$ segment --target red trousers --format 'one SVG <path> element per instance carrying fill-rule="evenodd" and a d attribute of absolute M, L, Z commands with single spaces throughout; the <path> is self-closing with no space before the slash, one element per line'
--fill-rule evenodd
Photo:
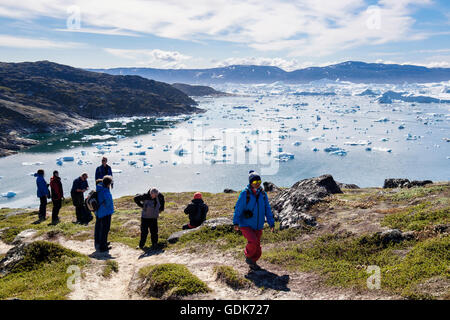
<path fill-rule="evenodd" d="M 249 227 L 241 227 L 240 229 L 243 235 L 247 240 L 247 244 L 245 250 L 244 249 L 245 256 L 255 262 L 260 258 L 262 253 L 261 250 L 260 241 L 262 234 L 262 230 L 255 230 Z"/>

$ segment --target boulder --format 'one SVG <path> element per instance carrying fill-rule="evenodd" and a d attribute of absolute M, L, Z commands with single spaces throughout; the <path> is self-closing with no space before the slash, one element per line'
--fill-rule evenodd
<path fill-rule="evenodd" d="M 0 275 L 4 276 L 5 275 L 9 273 L 14 267 L 16 264 L 23 260 L 23 259 L 25 255 L 25 248 L 28 244 L 23 243 L 21 244 L 16 246 L 10 249 L 2 260 L 0 260 Z"/>
<path fill-rule="evenodd" d="M 430 180 L 421 180 L 423 181 L 417 180 L 409 181 L 409 179 L 401 179 L 387 178 L 389 179 L 385 179 L 384 183 L 383 188 L 409 188 L 419 186 L 419 187 L 423 186 L 434 183 Z"/>
<path fill-rule="evenodd" d="M 404 233 L 397 229 L 391 229 L 378 233 L 383 244 L 394 243 L 402 242 L 402 241 L 406 240 L 410 240 L 414 239 L 414 232 L 412 231 L 404 232 Z"/>
<path fill-rule="evenodd" d="M 340 189 L 360 189 L 360 187 L 358 185 L 354 184 L 348 184 L 344 183 L 336 182 Z"/>
<path fill-rule="evenodd" d="M 276 185 L 271 182 L 263 182 L 264 190 L 266 192 L 270 192 L 279 191 L 280 189 L 280 188 L 276 186 Z"/>
<path fill-rule="evenodd" d="M 170 235 L 167 241 L 170 243 L 176 243 L 181 237 L 185 235 L 199 230 L 206 227 L 212 229 L 210 230 L 214 230 L 219 226 L 229 226 L 231 230 L 233 225 L 233 221 L 229 218 L 219 217 L 220 218 L 215 218 L 207 220 L 200 226 L 196 228 L 192 229 L 185 230 L 181 230 Z"/>
<path fill-rule="evenodd" d="M 34 229 L 27 229 L 17 234 L 17 235 L 13 241 L 12 244 L 15 245 L 22 243 L 27 242 L 33 238 L 37 235 L 37 231 Z"/>
<path fill-rule="evenodd" d="M 304 226 L 304 224 L 312 226 L 316 226 L 316 219 L 306 213 L 309 208 L 331 194 L 343 193 L 331 175 L 328 174 L 317 177 L 299 181 L 290 188 L 285 190 L 281 190 L 270 202 L 274 214 L 274 218 L 278 221 L 280 221 L 280 229 L 292 228 Z"/>

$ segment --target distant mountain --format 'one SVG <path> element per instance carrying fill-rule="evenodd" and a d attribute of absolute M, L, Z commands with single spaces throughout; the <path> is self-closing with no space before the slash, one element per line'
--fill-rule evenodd
<path fill-rule="evenodd" d="M 428 68 L 420 66 L 376 63 L 368 63 L 351 61 L 341 63 L 324 67 L 313 67 L 287 72 L 277 67 L 269 66 L 235 65 L 226 67 L 203 69 L 171 69 L 137 68 L 88 69 L 115 75 L 138 75 L 147 78 L 171 83 L 178 82 L 193 84 L 243 83 L 271 83 L 277 81 L 283 81 L 289 83 L 306 83 L 323 79 L 347 81 L 358 83 L 401 83 L 405 82 L 414 83 L 437 82 L 450 80 L 450 68 Z"/>
<path fill-rule="evenodd" d="M 188 95 L 189 96 L 224 96 L 233 95 L 228 93 L 227 93 L 215 90 L 214 88 L 208 86 L 196 85 L 192 85 L 181 83 L 173 83 L 172 86 Z"/>
<path fill-rule="evenodd" d="M 115 76 L 103 73 L 92 72 L 46 61 L 38 62 L 10 63 L 0 63 L 0 110 L 1 114 L 0 123 L 0 155 L 10 153 L 7 151 L 34 143 L 20 136 L 32 132 L 48 132 L 75 128 L 79 129 L 90 126 L 94 123 L 93 119 L 104 119 L 121 116 L 156 116 L 185 114 L 202 111 L 195 107 L 197 103 L 181 91 L 168 84 L 147 79 L 137 76 Z"/>

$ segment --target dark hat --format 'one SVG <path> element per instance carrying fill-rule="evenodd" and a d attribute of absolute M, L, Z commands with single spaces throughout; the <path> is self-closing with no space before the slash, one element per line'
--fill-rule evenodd
<path fill-rule="evenodd" d="M 261 179 L 260 175 L 253 170 L 250 170 L 249 173 L 249 181 L 250 185 L 253 181 L 257 180 L 261 180 Z"/>

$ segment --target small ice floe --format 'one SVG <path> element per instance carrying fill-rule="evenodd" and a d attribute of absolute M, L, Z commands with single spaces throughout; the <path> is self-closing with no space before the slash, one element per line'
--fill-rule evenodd
<path fill-rule="evenodd" d="M 316 147 L 315 147 L 311 149 L 313 150 L 311 151 L 316 152 L 320 150 Z"/>
<path fill-rule="evenodd" d="M 199 175 L 200 175 L 200 172 L 197 172 L 194 174 Z"/>
<path fill-rule="evenodd" d="M 447 141 L 445 142 L 450 142 L 450 138 L 443 138 L 442 140 Z"/>
<path fill-rule="evenodd" d="M 16 193 L 12 191 L 10 191 L 6 193 L 2 193 L 1 196 L 7 198 L 12 198 L 16 196 Z"/>
<path fill-rule="evenodd" d="M 81 151 L 80 152 L 82 156 L 86 156 L 87 154 L 87 152 L 83 150 Z"/>
<path fill-rule="evenodd" d="M 366 140 L 357 140 L 359 141 L 354 142 L 356 141 L 350 141 L 344 142 L 344 145 L 356 146 L 361 145 L 361 146 L 366 145 L 370 145 L 371 143 L 370 141 Z"/>
<path fill-rule="evenodd" d="M 275 158 L 276 161 L 286 162 L 290 160 L 294 159 L 294 154 L 286 152 L 280 152 Z"/>
<path fill-rule="evenodd" d="M 43 162 L 24 162 L 23 161 L 22 166 L 28 166 L 39 165 L 43 165 Z"/>
<path fill-rule="evenodd" d="M 129 161 L 128 160 L 128 164 L 131 166 L 136 166 L 137 164 L 137 162 L 133 160 Z"/>
<path fill-rule="evenodd" d="M 389 138 L 381 138 L 380 140 L 381 142 L 385 142 L 389 141 Z"/>
<path fill-rule="evenodd" d="M 374 147 L 373 150 L 385 152 L 390 152 L 388 153 L 392 152 L 392 149 L 388 148 Z"/>
<path fill-rule="evenodd" d="M 371 147 L 367 147 L 366 146 L 365 151 L 372 151 L 372 148 Z"/>
<path fill-rule="evenodd" d="M 70 162 L 74 161 L 74 157 L 72 156 L 65 156 L 67 157 L 64 157 L 63 156 L 62 161 L 66 162 Z"/>
<path fill-rule="evenodd" d="M 399 125 L 398 129 L 400 130 L 405 129 L 405 125 L 404 124 L 400 124 L 402 125 Z"/>
<path fill-rule="evenodd" d="M 179 156 L 183 156 L 183 155 L 191 153 L 190 152 L 190 151 L 182 145 L 180 144 L 174 151 L 175 155 Z"/>
<path fill-rule="evenodd" d="M 421 136 L 413 135 L 410 133 L 409 132 L 406 136 L 406 140 L 417 140 L 421 138 Z"/>
<path fill-rule="evenodd" d="M 295 141 L 293 144 L 293 146 L 300 146 L 301 144 L 301 142 L 299 141 Z"/>
<path fill-rule="evenodd" d="M 79 165 L 83 165 L 83 161 L 81 159 L 76 163 Z"/>
<path fill-rule="evenodd" d="M 63 161 L 61 159 L 57 159 L 56 163 L 58 166 L 62 166 L 63 165 Z"/>
<path fill-rule="evenodd" d="M 307 138 L 311 141 L 317 141 L 323 137 L 319 137 L 315 136 L 316 137 L 313 137 Z"/>
<path fill-rule="evenodd" d="M 390 120 L 387 118 L 381 118 L 377 120 L 374 120 L 374 122 L 387 122 Z"/>

